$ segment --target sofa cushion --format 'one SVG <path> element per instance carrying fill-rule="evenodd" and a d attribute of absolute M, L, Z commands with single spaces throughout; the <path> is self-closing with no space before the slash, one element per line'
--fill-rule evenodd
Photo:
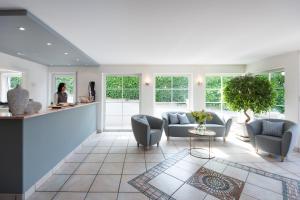
<path fill-rule="evenodd" d="M 255 137 L 256 145 L 258 148 L 264 151 L 280 155 L 281 151 L 281 146 L 282 138 L 274 136 L 262 135 L 256 135 Z"/>
<path fill-rule="evenodd" d="M 168 115 L 170 124 L 179 124 L 179 120 L 177 114 L 178 113 L 169 113 Z"/>
<path fill-rule="evenodd" d="M 179 120 L 180 124 L 190 124 L 189 120 L 186 114 L 178 114 L 177 116 Z"/>
<path fill-rule="evenodd" d="M 281 137 L 282 135 L 284 122 L 271 122 L 266 120 L 262 120 L 262 134 L 264 135 L 268 135 L 272 136 Z"/>

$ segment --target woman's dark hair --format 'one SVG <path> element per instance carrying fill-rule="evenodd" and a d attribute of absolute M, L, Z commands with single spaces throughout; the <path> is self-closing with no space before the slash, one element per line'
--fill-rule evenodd
<path fill-rule="evenodd" d="M 58 93 L 62 92 L 62 88 L 65 87 L 65 83 L 59 83 L 57 91 Z"/>

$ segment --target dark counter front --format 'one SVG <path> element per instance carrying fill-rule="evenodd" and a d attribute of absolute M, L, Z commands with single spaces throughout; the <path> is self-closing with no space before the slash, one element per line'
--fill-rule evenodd
<path fill-rule="evenodd" d="M 1 157 L 0 174 L 0 193 L 13 194 L 23 194 L 52 169 L 63 159 L 92 134 L 96 132 L 97 112 L 97 103 L 80 106 L 58 112 L 53 112 L 40 115 L 33 117 L 29 117 L 21 119 L 0 119 L 0 153 Z"/>

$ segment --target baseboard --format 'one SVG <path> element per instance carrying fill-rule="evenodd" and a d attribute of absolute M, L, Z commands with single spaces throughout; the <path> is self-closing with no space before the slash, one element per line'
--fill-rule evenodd
<path fill-rule="evenodd" d="M 48 172 L 41 178 L 32 186 L 26 191 L 20 200 L 23 199 L 28 199 L 28 197 L 32 195 L 36 190 L 38 188 L 52 175 L 53 175 L 58 168 L 61 167 L 64 162 L 78 150 L 82 147 L 83 143 L 84 143 L 91 139 L 96 133 L 97 135 L 97 131 L 95 131 L 80 144 L 77 147 L 58 163 Z M 11 194 L 13 195 L 17 196 L 15 195 L 21 195 L 19 194 Z M 7 199 L 9 200 L 13 199 L 11 198 Z M 1 195 L 0 198 L 2 200 Z M 19 200 L 18 197 L 17 199 Z"/>

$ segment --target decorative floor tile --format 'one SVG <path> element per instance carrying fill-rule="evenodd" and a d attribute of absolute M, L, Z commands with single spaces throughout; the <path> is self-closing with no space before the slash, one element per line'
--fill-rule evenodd
<path fill-rule="evenodd" d="M 240 196 L 244 186 L 244 182 L 234 178 L 227 176 L 221 174 L 215 171 L 208 169 L 204 167 L 202 167 L 197 171 L 198 172 L 192 176 L 187 182 L 188 184 L 197 188 L 207 193 L 220 199 L 226 200 L 229 199 L 239 199 Z"/>

